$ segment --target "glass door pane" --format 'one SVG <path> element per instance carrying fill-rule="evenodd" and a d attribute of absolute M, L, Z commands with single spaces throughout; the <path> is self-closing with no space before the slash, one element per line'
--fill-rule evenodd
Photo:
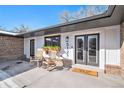
<path fill-rule="evenodd" d="M 80 37 L 76 37 L 76 63 L 81 64 L 85 64 L 86 63 L 85 58 L 84 44 L 84 36 L 78 36 Z"/>
<path fill-rule="evenodd" d="M 90 65 L 98 65 L 98 35 L 89 35 L 88 38 L 88 45 L 87 49 L 88 47 L 87 52 L 87 64 Z"/>

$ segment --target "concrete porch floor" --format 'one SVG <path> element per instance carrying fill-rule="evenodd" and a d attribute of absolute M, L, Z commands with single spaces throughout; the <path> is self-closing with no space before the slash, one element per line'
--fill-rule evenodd
<path fill-rule="evenodd" d="M 4 77 L 6 79 L 1 80 L 0 83 L 0 87 L 7 87 L 11 88 L 16 87 L 21 88 L 19 87 L 32 88 L 110 88 L 114 87 L 115 88 L 124 87 L 124 80 L 123 80 L 120 78 L 115 78 L 111 76 L 104 75 L 103 77 L 96 77 L 83 74 L 79 74 L 79 73 L 72 72 L 68 70 L 55 71 L 49 72 L 44 69 L 36 67 L 33 68 L 28 70 L 21 73 L 19 73 L 16 75 L 10 75 L 13 73 L 8 73 L 5 71 L 1 70 L 0 72 L 0 76 Z M 28 66 L 31 64 L 23 63 L 27 65 L 27 66 L 22 66 L 23 64 L 18 68 L 19 71 L 19 69 L 21 70 Z M 12 71 L 13 72 L 14 68 Z M 16 72 L 15 70 L 14 73 Z"/>
<path fill-rule="evenodd" d="M 46 75 L 43 76 L 33 83 L 27 86 L 27 87 L 31 88 L 29 87 L 35 88 L 33 87 L 38 88 L 42 88 L 40 87 L 47 88 L 103 88 L 116 87 L 114 88 L 118 87 L 116 88 L 120 87 L 124 87 L 124 81 L 120 79 L 121 80 L 114 79 L 110 77 L 105 76 L 107 77 L 106 78 L 98 77 L 91 76 L 77 73 L 65 70 L 61 71 L 48 72 Z"/>

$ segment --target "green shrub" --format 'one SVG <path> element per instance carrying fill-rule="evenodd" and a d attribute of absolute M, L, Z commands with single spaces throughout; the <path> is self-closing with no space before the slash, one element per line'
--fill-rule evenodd
<path fill-rule="evenodd" d="M 60 51 L 60 47 L 58 46 L 45 46 L 42 48 L 46 51 Z"/>

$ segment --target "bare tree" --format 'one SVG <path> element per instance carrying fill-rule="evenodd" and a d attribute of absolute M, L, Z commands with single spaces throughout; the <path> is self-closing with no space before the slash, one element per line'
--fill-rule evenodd
<path fill-rule="evenodd" d="M 90 5 L 88 9 L 87 10 L 87 16 L 85 17 L 97 15 L 107 11 L 108 7 L 107 5 L 102 6 L 102 7 L 98 5 Z"/>
<path fill-rule="evenodd" d="M 105 10 L 107 10 L 108 6 L 103 6 L 101 7 L 102 6 L 95 5 L 91 5 L 86 8 L 81 7 L 78 11 L 74 12 L 64 11 L 60 14 L 60 21 L 63 22 L 67 22 L 78 19 L 82 19 L 81 18 L 93 16 L 98 14 L 103 13 L 103 11 Z M 104 10 L 103 10 L 103 7 L 104 7 Z"/>
<path fill-rule="evenodd" d="M 28 32 L 29 31 L 29 27 L 22 24 L 23 25 L 18 26 L 20 27 L 15 27 L 14 30 L 14 32 L 21 33 Z"/>
<path fill-rule="evenodd" d="M 94 16 L 95 15 L 95 11 L 94 10 L 95 6 L 91 6 L 93 5 L 89 6 L 89 8 L 88 8 L 86 13 L 86 17 Z"/>
<path fill-rule="evenodd" d="M 79 19 L 85 17 L 85 14 L 86 10 L 85 12 L 83 7 L 81 7 L 78 11 L 73 13 L 73 18 L 75 19 Z"/>
<path fill-rule="evenodd" d="M 60 17 L 60 21 L 63 22 L 69 22 L 72 18 L 71 13 L 68 11 L 65 10 L 61 12 Z"/>

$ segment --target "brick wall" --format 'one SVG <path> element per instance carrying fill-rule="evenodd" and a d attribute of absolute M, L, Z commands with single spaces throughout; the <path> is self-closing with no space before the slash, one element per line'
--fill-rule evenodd
<path fill-rule="evenodd" d="M 120 66 L 108 65 L 110 64 L 105 65 L 105 73 L 117 75 L 120 75 L 124 80 L 124 21 L 122 24 L 121 22 L 120 29 Z"/>
<path fill-rule="evenodd" d="M 0 61 L 14 60 L 18 59 L 22 59 L 24 52 L 24 39 L 19 37 L 7 36 L 0 35 Z"/>
<path fill-rule="evenodd" d="M 124 21 L 122 24 L 121 22 L 120 29 L 120 66 L 111 65 L 107 64 L 105 66 L 105 73 L 110 74 L 118 75 L 122 77 L 124 80 Z"/>
<path fill-rule="evenodd" d="M 121 67 L 117 65 L 106 64 L 105 67 L 105 72 L 106 74 L 110 74 L 120 76 L 121 74 L 120 70 L 121 72 Z"/>
<path fill-rule="evenodd" d="M 121 30 L 120 28 L 121 32 L 120 34 L 121 38 L 121 42 L 120 55 L 120 59 L 121 63 L 120 61 L 121 69 L 121 75 L 123 79 L 124 77 L 124 21 L 121 25 Z"/>

